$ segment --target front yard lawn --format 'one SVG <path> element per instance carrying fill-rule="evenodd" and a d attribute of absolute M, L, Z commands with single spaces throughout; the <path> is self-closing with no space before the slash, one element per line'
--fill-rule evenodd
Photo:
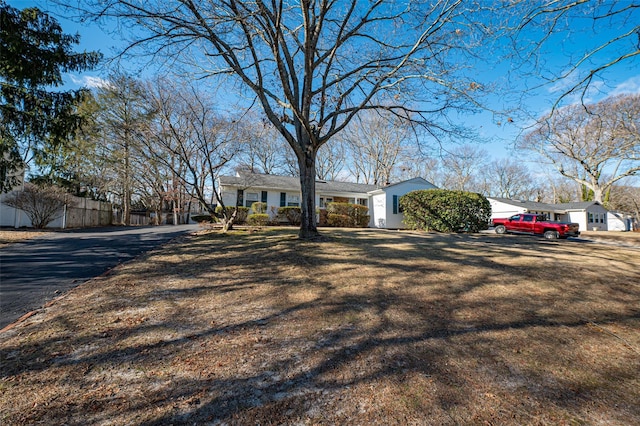
<path fill-rule="evenodd" d="M 270 229 L 258 231 L 210 232 L 184 239 L 117 268 L 111 274 L 83 284 L 35 316 L 0 335 L 0 422 L 4 425 L 50 424 L 137 424 L 348 424 L 352 425 L 563 424 L 640 425 L 640 248 L 574 241 L 555 241 L 489 234 L 451 235 L 388 231 L 325 229 L 326 242 L 299 242 L 294 229 Z"/>

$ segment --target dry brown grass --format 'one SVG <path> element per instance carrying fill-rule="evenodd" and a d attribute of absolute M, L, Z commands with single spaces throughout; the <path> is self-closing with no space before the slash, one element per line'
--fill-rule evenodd
<path fill-rule="evenodd" d="M 46 230 L 22 229 L 2 229 L 0 232 L 0 248 L 6 247 L 10 244 L 17 242 L 23 241 L 41 236 L 46 232 L 51 232 Z"/>
<path fill-rule="evenodd" d="M 302 242 L 289 230 L 197 235 L 120 267 L 112 275 L 86 283 L 39 314 L 0 336 L 0 420 L 4 425 L 49 424 L 353 424 L 514 424 L 640 424 L 640 249 L 516 236 L 419 234 L 365 230 L 325 230 L 329 242 Z"/>

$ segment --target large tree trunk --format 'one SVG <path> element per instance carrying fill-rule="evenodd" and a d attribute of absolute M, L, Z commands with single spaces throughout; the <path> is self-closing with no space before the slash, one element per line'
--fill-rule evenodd
<path fill-rule="evenodd" d="M 316 172 L 315 168 L 316 152 L 310 148 L 298 160 L 300 172 L 301 194 L 301 224 L 298 236 L 302 239 L 312 239 L 319 236 L 317 225 L 315 210 L 315 178 Z"/>

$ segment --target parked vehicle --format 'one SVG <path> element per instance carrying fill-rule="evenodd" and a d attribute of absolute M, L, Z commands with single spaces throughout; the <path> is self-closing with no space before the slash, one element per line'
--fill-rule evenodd
<path fill-rule="evenodd" d="M 576 237 L 580 235 L 579 228 L 579 224 L 550 221 L 546 220 L 544 215 L 536 214 L 519 214 L 506 218 L 497 218 L 492 221 L 495 228 L 495 232 L 499 234 L 512 233 L 516 233 L 542 235 L 547 239 L 552 239 L 572 237 Z"/>

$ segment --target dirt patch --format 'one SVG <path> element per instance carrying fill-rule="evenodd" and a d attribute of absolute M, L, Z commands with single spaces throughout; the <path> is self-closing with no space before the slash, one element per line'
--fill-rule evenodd
<path fill-rule="evenodd" d="M 109 276 L 85 283 L 42 312 L 0 336 L 0 418 L 5 425 L 48 424 L 510 424 L 639 424 L 640 412 L 640 250 L 599 244 L 516 236 L 425 234 L 368 230 L 324 230 L 328 242 L 302 242 L 295 237 L 295 229 L 252 232 L 209 233 L 188 238 L 119 268 Z"/>

